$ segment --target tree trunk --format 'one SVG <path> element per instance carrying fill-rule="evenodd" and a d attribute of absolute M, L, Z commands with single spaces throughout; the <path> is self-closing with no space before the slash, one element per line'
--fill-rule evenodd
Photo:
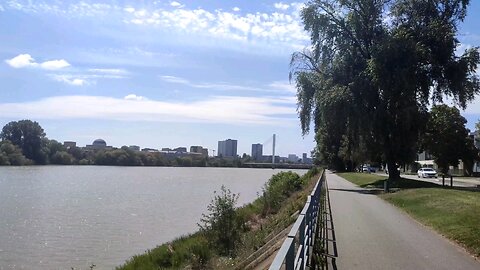
<path fill-rule="evenodd" d="M 400 174 L 399 170 L 398 170 L 395 162 L 391 160 L 387 162 L 389 178 L 388 177 L 389 182 L 391 182 L 400 179 Z"/>

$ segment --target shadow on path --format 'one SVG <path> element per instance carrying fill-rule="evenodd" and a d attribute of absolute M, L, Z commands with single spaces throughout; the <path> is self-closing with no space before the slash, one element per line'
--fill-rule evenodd
<path fill-rule="evenodd" d="M 327 196 L 327 200 L 328 208 L 325 209 L 326 220 L 327 240 L 326 238 L 327 243 L 327 247 L 326 254 L 327 258 L 330 258 L 330 262 L 333 270 L 337 270 L 337 267 L 336 260 L 338 256 L 338 251 L 336 239 L 335 229 L 333 220 L 333 216 L 331 207 L 330 196 L 329 194 L 330 190 L 328 187 L 328 184 L 326 184 L 327 190 L 326 194 Z M 331 246 L 333 249 L 333 254 L 330 254 L 329 247 Z M 328 267 L 328 262 L 327 265 L 326 269 L 330 268 Z"/>
<path fill-rule="evenodd" d="M 332 191 L 350 192 L 359 193 L 359 194 L 376 195 L 382 193 L 383 193 L 383 191 L 379 189 L 329 189 Z"/>

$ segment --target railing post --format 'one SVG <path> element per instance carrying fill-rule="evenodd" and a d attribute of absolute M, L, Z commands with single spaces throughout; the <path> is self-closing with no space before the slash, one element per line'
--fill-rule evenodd
<path fill-rule="evenodd" d="M 288 270 L 294 270 L 295 268 L 295 254 L 294 250 L 295 246 L 295 242 L 293 240 L 292 243 L 290 246 L 286 255 L 285 262 L 285 269 Z"/>

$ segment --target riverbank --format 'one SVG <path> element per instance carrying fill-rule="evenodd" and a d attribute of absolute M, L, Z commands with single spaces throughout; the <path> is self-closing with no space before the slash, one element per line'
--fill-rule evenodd
<path fill-rule="evenodd" d="M 235 217 L 232 223 L 239 223 L 238 231 L 239 237 L 234 245 L 236 249 L 226 252 L 217 249 L 220 243 L 214 243 L 209 236 L 211 232 L 203 230 L 191 235 L 179 238 L 173 241 L 164 244 L 141 255 L 134 256 L 122 266 L 116 270 L 172 268 L 215 269 L 231 269 L 243 263 L 246 258 L 265 244 L 272 236 L 281 231 L 294 221 L 296 212 L 301 209 L 318 176 L 319 170 L 314 168 L 301 177 L 293 173 L 280 173 L 273 176 L 265 186 L 263 195 L 253 202 L 235 210 Z"/>

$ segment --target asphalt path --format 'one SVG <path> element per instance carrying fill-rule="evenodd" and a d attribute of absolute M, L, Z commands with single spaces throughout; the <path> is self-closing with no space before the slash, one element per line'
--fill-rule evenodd
<path fill-rule="evenodd" d="M 336 238 L 337 257 L 335 261 L 337 269 L 373 270 L 378 269 L 425 269 L 450 270 L 454 269 L 471 270 L 480 270 L 480 262 L 467 253 L 460 247 L 428 228 L 420 224 L 403 212 L 378 197 L 332 173 L 327 172 L 327 181 L 330 191 L 331 208 Z"/>

